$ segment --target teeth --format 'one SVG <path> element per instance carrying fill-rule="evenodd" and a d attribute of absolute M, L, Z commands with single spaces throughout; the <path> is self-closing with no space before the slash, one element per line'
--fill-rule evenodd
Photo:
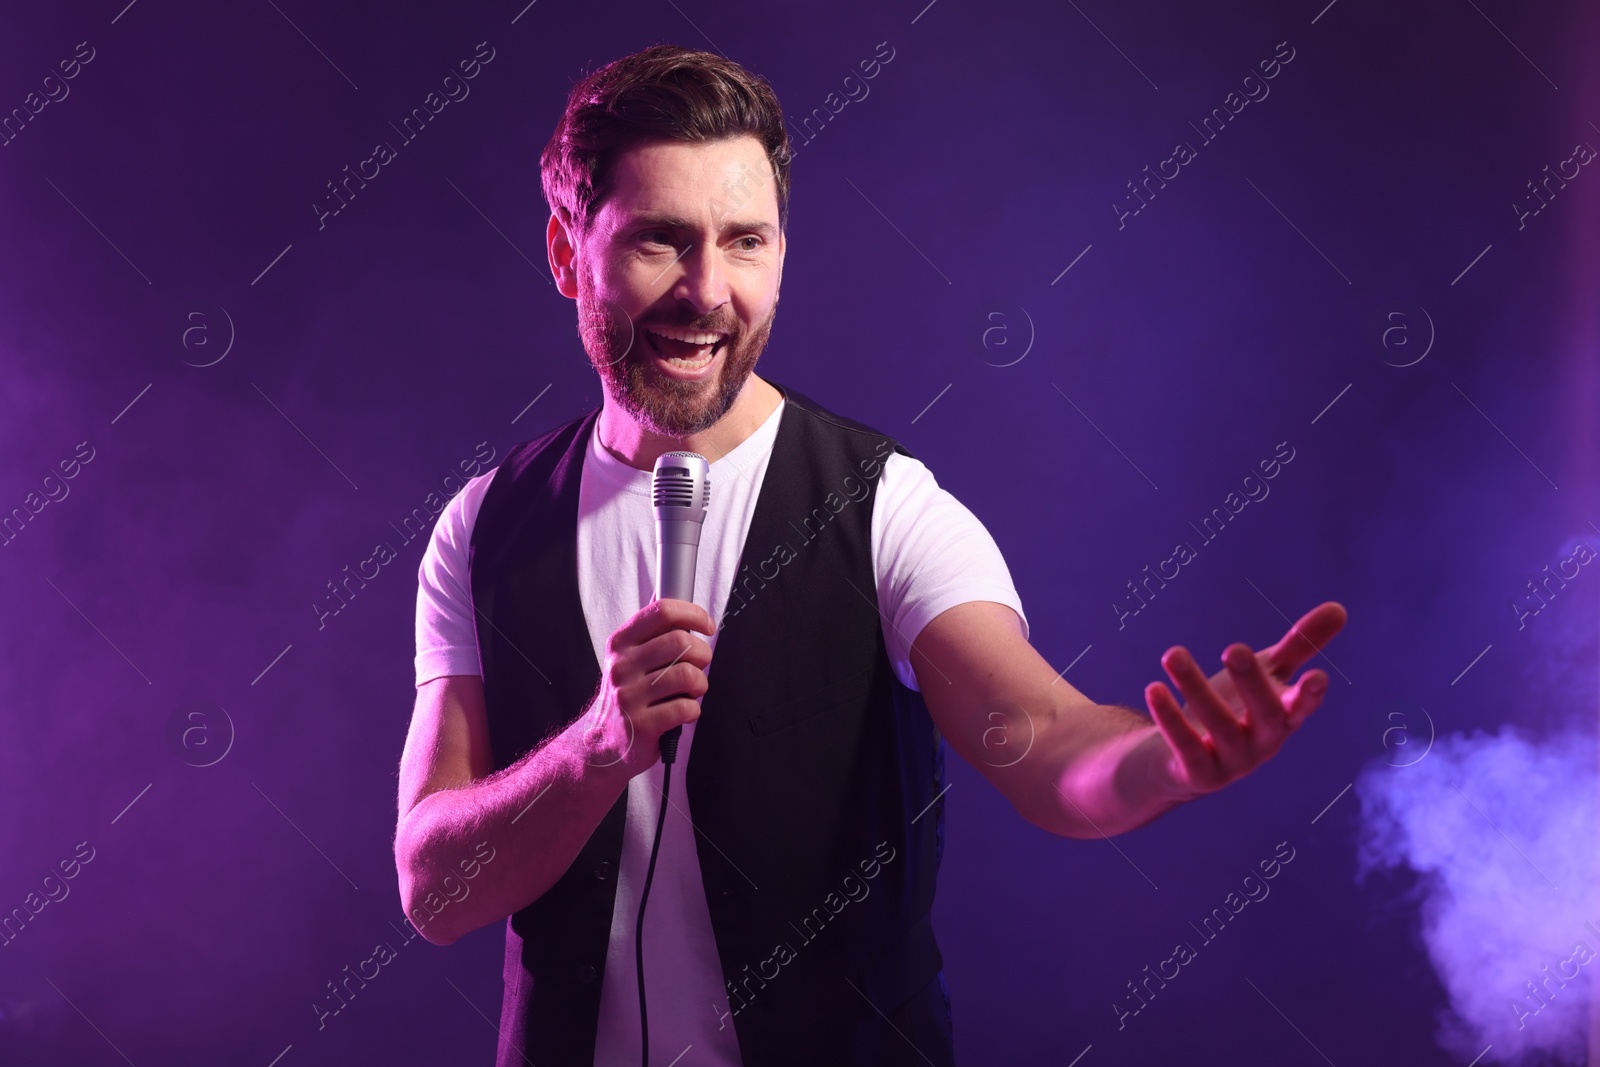
<path fill-rule="evenodd" d="M 650 328 L 648 332 L 673 340 L 698 346 L 702 346 L 712 344 L 722 339 L 722 334 Z"/>
<path fill-rule="evenodd" d="M 668 355 L 658 344 L 652 343 L 651 347 L 667 362 L 676 367 L 687 370 L 696 370 L 708 365 L 715 357 L 715 347 L 724 337 L 720 334 L 700 334 L 687 331 L 664 332 L 651 328 L 644 331 L 658 339 L 663 338 L 696 345 L 698 353 L 691 357 L 681 357 Z M 689 340 L 702 338 L 705 340 Z"/>

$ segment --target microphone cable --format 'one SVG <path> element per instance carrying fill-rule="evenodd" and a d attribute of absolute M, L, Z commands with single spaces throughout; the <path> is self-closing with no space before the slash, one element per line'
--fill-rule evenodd
<path fill-rule="evenodd" d="M 659 740 L 663 767 L 662 797 L 646 877 L 641 891 L 636 924 L 636 971 L 638 983 L 641 1031 L 642 1067 L 648 1067 L 649 1047 L 642 941 L 645 909 L 660 846 L 668 801 L 671 774 L 682 729 L 681 724 L 664 733 Z"/>

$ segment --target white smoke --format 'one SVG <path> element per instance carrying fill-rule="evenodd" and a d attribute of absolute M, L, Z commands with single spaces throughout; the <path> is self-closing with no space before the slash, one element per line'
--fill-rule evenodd
<path fill-rule="evenodd" d="M 1539 737 L 1509 724 L 1496 732 L 1440 737 L 1425 757 L 1408 766 L 1377 764 L 1358 780 L 1363 827 L 1359 858 L 1361 878 L 1373 871 L 1406 867 L 1418 874 L 1423 942 L 1450 1001 L 1439 1017 L 1438 1043 L 1467 1063 L 1492 1046 L 1480 1063 L 1583 1063 L 1589 1038 L 1591 989 L 1600 966 L 1600 903 L 1597 899 L 1596 820 L 1600 742 L 1595 727 L 1593 664 L 1583 686 L 1535 685 L 1532 695 L 1573 712 L 1576 725 L 1561 726 Z M 1558 660 L 1567 649 L 1552 647 L 1540 665 L 1549 673 L 1573 676 Z M 1565 638 L 1550 627 L 1552 641 Z"/>

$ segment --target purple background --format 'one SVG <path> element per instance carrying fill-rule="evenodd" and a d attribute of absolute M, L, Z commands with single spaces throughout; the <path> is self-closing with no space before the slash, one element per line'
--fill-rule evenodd
<path fill-rule="evenodd" d="M 1335 795 L 1384 752 L 1390 712 L 1427 708 L 1442 733 L 1554 715 L 1526 678 L 1543 642 L 1593 616 L 1600 579 L 1587 574 L 1523 630 L 1507 606 L 1572 537 L 1596 532 L 1600 177 L 1589 166 L 1520 230 L 1511 204 L 1579 141 L 1600 144 L 1594 7 L 1452 0 L 1228 5 L 818 4 L 777 13 L 755 5 L 475 3 L 442 11 L 282 0 L 234 5 L 115 0 L 10 13 L 0 44 L 0 113 L 17 106 L 86 39 L 95 57 L 0 153 L 0 514 L 20 505 L 85 440 L 95 456 L 0 552 L 6 737 L 0 753 L 0 910 L 7 914 L 84 840 L 96 857 L 0 954 L 0 1060 L 33 1064 L 262 1064 L 384 1063 L 492 1063 L 501 984 L 498 924 L 442 950 L 415 939 L 320 1033 L 310 1003 L 403 924 L 391 851 L 398 761 L 410 712 L 417 539 L 320 631 L 312 604 L 486 440 L 497 454 L 599 402 L 570 303 L 550 283 L 537 162 L 573 81 L 587 70 L 657 41 L 717 49 L 768 78 L 798 123 L 886 40 L 895 56 L 796 156 L 783 309 L 759 371 L 902 440 L 990 528 L 1006 557 L 1044 656 L 1094 699 L 1139 706 L 1164 648 L 1183 642 L 1209 663 L 1231 639 L 1266 645 L 1320 599 L 1348 606 L 1326 704 L 1275 760 L 1242 783 L 1111 843 L 1058 840 L 1024 822 L 956 756 L 937 916 L 962 1063 L 1117 1063 L 1450 1063 L 1432 1039 L 1442 991 L 1415 939 L 1416 911 L 1394 879 L 1355 884 L 1356 801 Z M 1282 840 L 1297 851 L 1272 890 L 1120 1033 L 1110 1004 Z M 1159 596 L 1120 629 L 1112 604 L 1284 440 L 1296 458 Z M 312 206 L 483 40 L 496 58 L 322 230 Z M 1119 225 L 1113 204 L 1284 40 L 1295 58 L 1148 206 Z"/>

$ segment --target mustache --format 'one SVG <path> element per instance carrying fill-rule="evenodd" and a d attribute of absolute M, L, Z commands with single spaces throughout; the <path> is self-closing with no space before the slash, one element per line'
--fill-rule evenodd
<path fill-rule="evenodd" d="M 642 330 L 652 328 L 672 329 L 694 332 L 721 333 L 728 337 L 734 336 L 738 331 L 735 324 L 728 324 L 719 322 L 707 323 L 695 321 L 685 323 L 653 321 L 640 323 L 638 329 Z"/>

